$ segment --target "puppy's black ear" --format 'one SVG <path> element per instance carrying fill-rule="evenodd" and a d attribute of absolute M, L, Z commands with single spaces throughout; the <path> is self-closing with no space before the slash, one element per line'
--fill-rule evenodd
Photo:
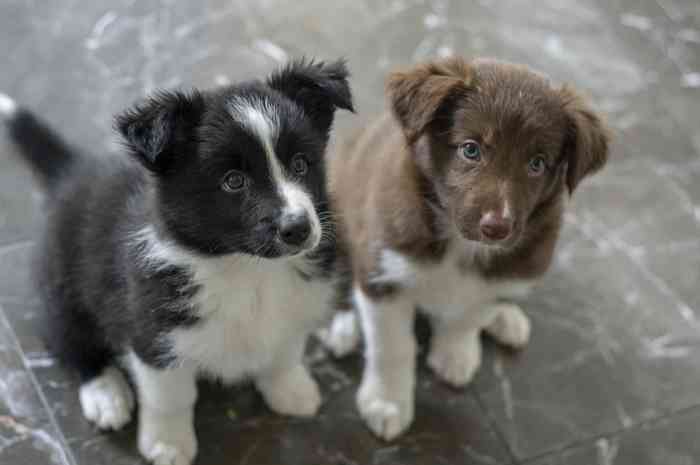
<path fill-rule="evenodd" d="M 339 108 L 354 112 L 351 92 L 348 82 L 349 73 L 345 61 L 341 59 L 331 63 L 302 59 L 293 61 L 270 77 L 267 82 L 270 87 L 280 92 L 302 107 L 318 129 L 327 135 L 332 124 L 335 110 Z"/>
<path fill-rule="evenodd" d="M 161 91 L 141 103 L 136 105 L 115 118 L 115 127 L 123 137 L 132 154 L 150 170 L 156 172 L 164 172 L 169 168 L 176 156 L 185 154 L 190 145 L 195 138 L 195 130 L 199 123 L 204 109 L 204 100 L 201 94 L 195 91 L 190 93 Z"/>
<path fill-rule="evenodd" d="M 460 58 L 449 58 L 419 65 L 405 72 L 395 72 L 389 75 L 386 85 L 389 102 L 394 114 L 398 120 L 408 141 L 413 143 L 419 137 L 436 118 L 440 109 L 450 96 L 464 94 L 469 90 L 473 77 L 473 72 L 471 66 Z"/>
<path fill-rule="evenodd" d="M 570 87 L 564 86 L 560 92 L 569 121 L 564 147 L 565 155 L 567 162 L 567 177 L 566 181 L 569 193 L 573 192 L 583 178 L 593 174 L 602 168 L 607 161 L 611 134 L 601 117 L 587 104 L 585 99 Z"/>

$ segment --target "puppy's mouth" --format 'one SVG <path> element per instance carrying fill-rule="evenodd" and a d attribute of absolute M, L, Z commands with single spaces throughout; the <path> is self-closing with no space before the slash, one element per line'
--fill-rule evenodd
<path fill-rule="evenodd" d="M 289 244 L 282 240 L 279 236 L 275 238 L 275 244 L 276 248 L 280 253 L 279 257 L 298 257 L 313 252 L 318 246 L 320 242 L 320 236 L 312 234 L 307 240 L 300 244 Z"/>
<path fill-rule="evenodd" d="M 486 237 L 482 237 L 479 242 L 487 247 L 502 250 L 509 250 L 513 248 L 517 242 L 517 238 L 513 236 L 503 240 L 498 240 L 490 239 Z"/>

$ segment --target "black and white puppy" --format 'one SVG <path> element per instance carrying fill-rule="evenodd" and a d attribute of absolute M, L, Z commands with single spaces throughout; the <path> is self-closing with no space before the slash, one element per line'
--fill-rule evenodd
<path fill-rule="evenodd" d="M 326 63 L 301 60 L 294 62 L 264 81 L 253 81 L 205 92 L 160 92 L 115 119 L 129 156 L 106 158 L 85 157 L 70 149 L 32 114 L 20 108 L 8 97 L 0 94 L 0 110 L 5 116 L 11 136 L 44 185 L 50 214 L 38 269 L 43 299 L 50 317 L 50 338 L 58 357 L 81 374 L 80 402 L 85 416 L 102 429 L 119 429 L 129 421 L 135 398 L 119 367 L 125 367 L 131 375 L 140 405 L 138 445 L 142 455 L 155 464 L 180 465 L 190 464 L 198 449 L 192 422 L 198 375 L 207 375 L 231 382 L 250 377 L 273 410 L 287 415 L 314 416 L 321 402 L 318 386 L 301 361 L 308 334 L 322 322 L 333 289 L 328 277 L 335 258 L 333 226 L 328 220 L 324 168 L 324 155 L 336 108 L 353 110 L 345 62 Z"/>

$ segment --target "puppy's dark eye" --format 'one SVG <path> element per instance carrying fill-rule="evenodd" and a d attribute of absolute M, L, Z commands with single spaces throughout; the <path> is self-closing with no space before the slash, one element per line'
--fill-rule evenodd
<path fill-rule="evenodd" d="M 307 158 L 302 154 L 298 154 L 293 157 L 291 163 L 291 167 L 294 173 L 299 176 L 304 176 L 308 172 L 309 164 Z"/>
<path fill-rule="evenodd" d="M 237 171 L 231 171 L 223 178 L 222 185 L 223 190 L 232 193 L 238 192 L 246 188 L 248 184 L 248 180 L 246 176 L 242 173 Z"/>
<path fill-rule="evenodd" d="M 470 161 L 477 162 L 481 160 L 481 149 L 479 143 L 473 140 L 468 140 L 460 146 L 461 155 L 465 158 Z"/>
<path fill-rule="evenodd" d="M 528 167 L 528 172 L 530 176 L 540 176 L 545 171 L 546 167 L 546 163 L 544 157 L 540 156 L 536 156 L 530 160 Z"/>

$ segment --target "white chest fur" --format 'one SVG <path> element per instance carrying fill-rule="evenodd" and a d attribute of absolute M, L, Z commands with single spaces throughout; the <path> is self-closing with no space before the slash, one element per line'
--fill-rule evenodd
<path fill-rule="evenodd" d="M 203 373 L 230 381 L 253 375 L 270 366 L 304 342 L 309 334 L 321 324 L 329 308 L 332 287 L 327 282 L 305 281 L 294 268 L 294 263 L 289 259 L 265 260 L 244 256 L 213 258 L 196 257 L 170 244 L 155 239 L 151 229 L 140 232 L 140 238 L 149 244 L 144 256 L 149 266 L 160 267 L 174 264 L 186 267 L 193 274 L 192 281 L 198 288 L 193 304 L 199 321 L 192 326 L 177 328 L 164 335 L 178 359 L 197 366 Z"/>
<path fill-rule="evenodd" d="M 247 375 L 252 375 L 272 365 L 280 357 L 285 357 L 290 348 L 301 341 L 322 322 L 330 294 L 330 287 L 326 284 L 305 282 L 287 262 L 244 259 L 205 263 L 196 266 L 194 279 L 201 287 L 195 299 L 201 321 L 194 326 L 174 331 L 168 336 L 178 357 L 194 362 L 203 371 L 211 375 L 232 381 Z"/>
<path fill-rule="evenodd" d="M 378 282 L 387 281 L 400 282 L 406 296 L 427 313 L 439 315 L 443 318 L 448 318 L 452 315 L 463 317 L 466 312 L 474 316 L 475 322 L 483 318 L 483 309 L 496 300 L 523 297 L 528 293 L 533 283 L 529 281 L 519 280 L 500 281 L 486 280 L 480 275 L 475 267 L 470 271 L 470 264 L 478 251 L 475 245 L 456 240 L 454 245 L 448 249 L 443 260 L 436 264 L 422 264 L 389 249 L 382 250 L 381 259 L 382 274 L 372 280 Z"/>

